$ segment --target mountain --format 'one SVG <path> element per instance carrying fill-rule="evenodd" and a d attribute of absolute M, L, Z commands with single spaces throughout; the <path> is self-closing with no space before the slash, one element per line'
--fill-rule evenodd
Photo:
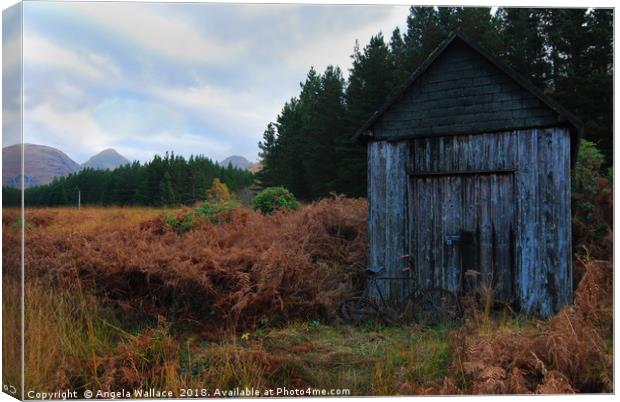
<path fill-rule="evenodd" d="M 46 184 L 52 181 L 55 177 L 64 176 L 77 171 L 80 169 L 80 165 L 63 152 L 55 148 L 47 146 L 32 144 L 24 144 L 24 178 L 25 186 L 29 187 Z M 13 146 L 4 147 L 2 151 L 3 159 L 2 180 L 3 186 L 10 186 L 17 187 L 20 179 L 21 163 L 21 148 L 18 144 Z"/>
<path fill-rule="evenodd" d="M 130 161 L 121 155 L 115 150 L 111 148 L 104 150 L 97 154 L 93 156 L 80 166 L 83 168 L 89 168 L 103 170 L 111 170 L 116 168 L 130 163 Z"/>
<path fill-rule="evenodd" d="M 234 155 L 226 158 L 220 162 L 220 166 L 227 167 L 229 163 L 233 165 L 235 167 L 248 170 L 252 168 L 252 167 L 256 164 L 251 162 L 244 157 L 242 156 Z"/>
<path fill-rule="evenodd" d="M 263 164 L 260 162 L 255 163 L 252 167 L 248 169 L 251 173 L 257 173 L 263 169 Z"/>

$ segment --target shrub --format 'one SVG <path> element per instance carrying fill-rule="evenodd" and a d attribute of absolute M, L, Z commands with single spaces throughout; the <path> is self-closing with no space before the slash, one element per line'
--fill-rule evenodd
<path fill-rule="evenodd" d="M 253 201 L 253 206 L 254 210 L 258 210 L 264 214 L 269 214 L 277 210 L 285 209 L 292 210 L 297 210 L 299 207 L 299 203 L 295 198 L 293 194 L 283 187 L 269 187 L 257 194 Z"/>
<path fill-rule="evenodd" d="M 589 195 L 596 193 L 598 188 L 597 184 L 597 180 L 601 175 L 601 169 L 604 159 L 603 155 L 593 142 L 582 140 L 579 147 L 578 155 L 574 172 L 574 198 L 578 200 L 585 198 Z"/>
<path fill-rule="evenodd" d="M 237 201 L 233 199 L 227 199 L 229 200 L 218 202 L 205 202 L 202 207 L 196 209 L 196 214 L 200 216 L 205 216 L 213 223 L 220 223 L 227 222 L 231 221 L 232 217 L 233 211 L 242 205 Z"/>
<path fill-rule="evenodd" d="M 602 172 L 602 166 L 605 158 L 593 142 L 582 140 L 580 146 L 576 165 L 574 170 L 572 198 L 574 216 L 573 221 L 573 233 L 576 247 L 584 246 L 598 258 L 605 257 L 605 254 L 610 252 L 611 244 L 605 240 L 610 232 L 612 223 L 613 199 L 611 183 L 612 171 Z"/>
<path fill-rule="evenodd" d="M 294 320 L 319 321 L 334 319 L 335 303 L 353 293 L 350 283 L 351 276 L 362 271 L 366 263 L 367 247 L 366 223 L 367 205 L 365 200 L 337 198 L 321 200 L 296 213 L 264 215 L 256 212 L 233 213 L 231 221 L 223 225 L 209 224 L 193 210 L 180 211 L 170 219 L 180 232 L 191 225 L 182 236 L 177 235 L 167 223 L 165 214 L 153 214 L 151 218 L 140 223 L 127 219 L 110 219 L 112 209 L 82 210 L 82 216 L 66 209 L 56 210 L 73 225 L 54 228 L 38 227 L 33 229 L 25 257 L 29 281 L 37 277 L 63 288 L 78 275 L 85 281 L 84 285 L 109 301 L 110 309 L 122 311 L 124 316 L 151 320 L 163 316 L 176 323 L 195 321 L 216 329 L 235 327 L 239 329 L 254 328 L 265 315 L 271 324 Z M 19 248 L 19 233 L 6 229 L 3 233 L 5 247 Z M 19 266 L 19 255 L 4 254 L 4 267 Z M 38 209 L 33 215 L 48 212 Z M 83 219 L 85 213 L 90 213 L 88 220 Z"/>
<path fill-rule="evenodd" d="M 182 234 L 187 232 L 192 228 L 193 224 L 193 213 L 189 213 L 185 215 L 179 214 L 176 216 L 169 216 L 171 215 L 166 216 L 166 223 L 174 230 L 179 234 Z"/>

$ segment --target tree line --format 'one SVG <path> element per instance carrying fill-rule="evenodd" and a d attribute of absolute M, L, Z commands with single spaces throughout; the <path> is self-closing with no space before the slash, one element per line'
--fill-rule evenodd
<path fill-rule="evenodd" d="M 112 170 L 83 169 L 76 173 L 55 179 L 51 183 L 26 189 L 24 193 L 24 201 L 26 206 L 56 206 L 77 204 L 79 189 L 82 204 L 105 205 L 123 205 L 168 206 L 183 204 L 192 204 L 197 201 L 205 199 L 214 179 L 217 178 L 233 192 L 252 185 L 253 176 L 251 172 L 228 165 L 222 166 L 203 156 L 192 156 L 188 159 L 170 152 L 162 156 L 157 155 L 149 162 L 142 164 L 137 161 Z M 16 206 L 20 204 L 20 190 L 4 186 L 3 191 L 3 206 Z"/>
<path fill-rule="evenodd" d="M 316 199 L 332 192 L 355 196 L 366 196 L 366 147 L 352 143 L 351 138 L 356 131 L 452 31 L 459 30 L 493 53 L 581 119 L 585 125 L 585 138 L 595 142 L 605 155 L 608 166 L 612 161 L 613 99 L 613 11 L 609 9 L 583 9 L 499 8 L 494 12 L 489 8 L 449 7 L 410 7 L 406 32 L 401 33 L 397 26 L 387 42 L 382 33 L 376 34 L 362 50 L 356 41 L 353 49 L 352 66 L 346 79 L 338 66 L 330 66 L 322 73 L 310 68 L 299 94 L 285 103 L 275 122 L 269 123 L 259 144 L 263 168 L 258 177 L 263 186 L 283 185 L 301 199 Z"/>

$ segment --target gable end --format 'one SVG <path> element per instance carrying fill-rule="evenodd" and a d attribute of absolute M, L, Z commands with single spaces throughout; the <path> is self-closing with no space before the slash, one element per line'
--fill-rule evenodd
<path fill-rule="evenodd" d="M 460 34 L 454 34 L 434 51 L 422 65 L 396 93 L 372 117 L 355 135 L 354 140 L 394 140 L 449 135 L 473 134 L 557 126 L 568 126 L 571 130 L 572 153 L 575 157 L 581 131 L 581 122 L 534 86 Z"/>

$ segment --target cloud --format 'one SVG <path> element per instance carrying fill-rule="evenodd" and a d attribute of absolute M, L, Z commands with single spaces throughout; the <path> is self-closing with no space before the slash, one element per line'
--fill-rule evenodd
<path fill-rule="evenodd" d="M 3 54 L 2 63 L 4 70 L 12 70 L 19 69 L 21 65 L 21 45 L 22 47 L 21 35 L 15 35 L 15 34 L 7 37 L 3 37 L 2 54 Z"/>
<path fill-rule="evenodd" d="M 110 141 L 114 142 L 116 136 L 109 132 L 105 132 L 95 123 L 90 110 L 86 108 L 75 111 L 60 110 L 56 109 L 49 103 L 42 103 L 24 114 L 24 142 L 48 145 L 59 148 L 80 162 L 84 161 L 90 156 L 106 148 Z"/>
<path fill-rule="evenodd" d="M 15 5 L 3 11 L 2 42 L 2 77 L 3 81 L 2 90 L 2 141 L 3 147 L 19 143 L 21 140 L 21 66 L 21 5 Z"/>
<path fill-rule="evenodd" d="M 158 102 L 145 97 L 143 99 L 128 97 L 120 97 L 108 98 L 97 104 L 92 111 L 93 117 L 99 127 L 108 132 L 113 132 L 121 134 L 126 137 L 136 137 L 149 135 L 153 132 L 178 129 L 180 131 L 184 130 L 185 118 L 181 109 L 168 107 L 167 105 Z"/>
<path fill-rule="evenodd" d="M 309 62 L 313 64 L 317 70 L 322 71 L 330 64 L 340 66 L 346 75 L 352 64 L 351 54 L 356 40 L 359 40 L 362 45 L 368 41 L 370 37 L 382 31 L 384 36 L 388 42 L 394 27 L 405 24 L 408 8 L 404 6 L 379 6 L 355 7 L 352 12 L 344 9 L 339 13 L 335 10 L 327 15 L 317 25 L 322 27 L 302 46 L 284 49 L 281 55 L 284 60 L 293 67 L 306 68 Z M 351 24 L 351 19 L 356 20 Z"/>
<path fill-rule="evenodd" d="M 243 41 L 224 43 L 201 36 L 192 19 L 178 14 L 163 13 L 164 8 L 157 4 L 114 2 L 98 2 L 94 3 L 77 2 L 64 5 L 86 16 L 107 29 L 123 36 L 129 41 L 138 42 L 140 46 L 178 60 L 197 61 L 212 63 L 227 62 L 241 54 L 247 45 Z"/>
<path fill-rule="evenodd" d="M 24 106 L 24 132 L 27 140 L 61 148 L 75 159 L 82 161 L 104 148 L 113 147 L 130 159 L 149 160 L 153 154 L 171 150 L 186 156 L 201 153 L 218 160 L 235 153 L 252 160 L 257 158 L 257 145 L 267 124 L 275 120 L 285 101 L 299 94 L 299 82 L 304 80 L 310 65 L 321 71 L 329 64 L 337 64 L 346 72 L 351 63 L 350 55 L 357 37 L 364 46 L 371 36 L 381 31 L 388 37 L 394 27 L 406 23 L 407 7 L 379 6 L 262 5 L 195 3 L 55 2 L 29 2 L 24 4 Z"/>
<path fill-rule="evenodd" d="M 258 93 L 251 89 L 247 89 L 243 91 L 232 91 L 222 87 L 208 84 L 196 87 L 176 88 L 156 88 L 152 93 L 161 100 L 169 102 L 180 109 L 189 110 L 210 118 L 227 125 L 233 122 L 254 128 L 266 125 L 265 116 L 275 116 L 282 107 L 282 102 L 272 100 L 268 92 Z M 239 132 L 240 136 L 248 133 Z"/>
<path fill-rule="evenodd" d="M 181 155 L 185 156 L 202 154 L 214 160 L 220 160 L 231 154 L 230 146 L 225 139 L 211 138 L 201 133 L 195 134 L 179 131 L 172 132 L 166 131 L 152 133 L 147 137 L 141 137 L 137 139 L 128 146 L 123 146 L 123 154 L 131 160 L 150 160 L 156 154 L 162 155 L 165 151 L 172 151 L 177 155 Z M 201 150 L 209 150 L 209 153 L 201 152 Z"/>
<path fill-rule="evenodd" d="M 63 47 L 39 36 L 29 35 L 24 37 L 24 62 L 25 66 L 46 66 L 46 68 L 60 68 L 73 75 L 77 74 L 91 80 L 97 80 L 108 79 L 120 76 L 120 70 L 108 57 L 92 52 L 79 52 Z"/>

